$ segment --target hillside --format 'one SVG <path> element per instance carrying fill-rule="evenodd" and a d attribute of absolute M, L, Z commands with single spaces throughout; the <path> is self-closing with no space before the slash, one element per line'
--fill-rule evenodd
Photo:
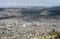
<path fill-rule="evenodd" d="M 28 39 L 29 36 L 36 35 L 40 35 L 45 34 L 49 32 L 54 29 L 55 30 L 60 30 L 60 12 L 59 14 L 60 10 L 60 7 L 58 6 L 54 7 L 46 7 L 48 8 L 44 7 L 40 8 L 42 7 L 35 8 L 37 7 L 33 8 L 29 7 L 31 8 L 0 8 L 0 36 L 1 38 L 0 39 L 5 39 L 3 37 L 7 36 L 6 37 L 6 39 L 21 39 L 19 38 L 24 39 Z"/>

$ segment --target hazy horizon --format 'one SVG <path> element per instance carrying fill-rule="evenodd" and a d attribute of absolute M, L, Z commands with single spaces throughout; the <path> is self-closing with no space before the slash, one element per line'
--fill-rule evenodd
<path fill-rule="evenodd" d="M 60 0 L 0 0 L 0 7 L 4 7 L 15 6 L 48 6 L 46 7 L 53 6 L 60 6 Z"/>

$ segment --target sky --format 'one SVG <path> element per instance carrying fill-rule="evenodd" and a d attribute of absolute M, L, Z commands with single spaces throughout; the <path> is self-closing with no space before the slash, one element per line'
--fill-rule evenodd
<path fill-rule="evenodd" d="M 5 6 L 56 6 L 60 5 L 60 0 L 0 0 L 0 7 Z"/>

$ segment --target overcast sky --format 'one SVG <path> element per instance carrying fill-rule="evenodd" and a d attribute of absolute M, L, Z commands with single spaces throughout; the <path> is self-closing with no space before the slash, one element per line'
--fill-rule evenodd
<path fill-rule="evenodd" d="M 0 6 L 56 6 L 60 5 L 60 0 L 0 0 Z"/>

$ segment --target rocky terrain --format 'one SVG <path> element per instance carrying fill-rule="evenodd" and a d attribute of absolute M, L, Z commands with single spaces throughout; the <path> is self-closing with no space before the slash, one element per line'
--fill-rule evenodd
<path fill-rule="evenodd" d="M 52 7 L 51 8 L 42 8 L 40 9 L 40 8 L 35 9 L 34 8 L 32 9 L 32 8 L 28 8 L 28 9 L 26 8 L 27 10 L 24 11 L 25 8 L 23 8 L 22 10 L 21 9 L 6 9 L 6 8 L 2 8 L 0 9 L 0 39 L 29 39 L 29 36 L 32 36 L 32 35 L 42 35 L 42 34 L 45 34 L 51 31 L 52 30 L 54 29 L 54 30 L 60 30 L 60 14 L 59 14 L 59 10 L 55 10 L 55 8 L 58 8 L 58 7 L 55 7 L 52 9 Z M 30 10 L 31 9 L 31 11 Z M 2 9 L 2 10 L 1 10 Z M 34 9 L 34 10 L 33 10 Z M 28 10 L 29 10 L 29 11 Z M 39 10 L 39 11 L 38 11 Z M 26 11 L 27 11 L 27 12 Z M 55 12 L 56 11 L 56 12 Z"/>

